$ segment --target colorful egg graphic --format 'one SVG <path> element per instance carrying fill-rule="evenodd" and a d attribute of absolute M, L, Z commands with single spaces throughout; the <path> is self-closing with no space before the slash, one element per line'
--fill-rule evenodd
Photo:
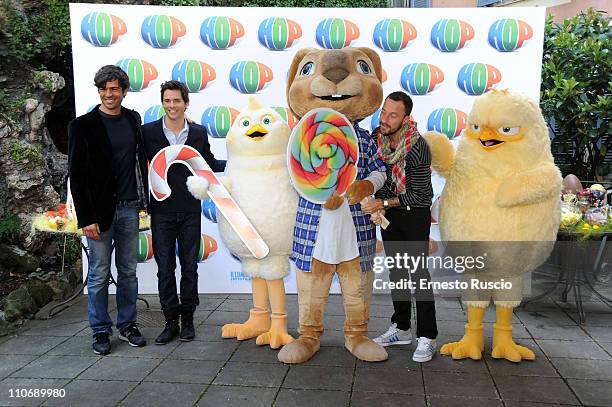
<path fill-rule="evenodd" d="M 143 117 L 144 124 L 152 122 L 157 120 L 164 116 L 165 112 L 163 106 L 161 105 L 155 105 L 150 107 L 145 111 L 144 118 Z"/>
<path fill-rule="evenodd" d="M 370 125 L 371 131 L 374 131 L 380 124 L 380 119 L 381 109 L 379 109 L 371 116 Z"/>
<path fill-rule="evenodd" d="M 256 93 L 264 88 L 273 78 L 273 72 L 269 67 L 262 63 L 254 61 L 239 61 L 233 65 L 230 71 L 230 75 L 229 80 L 232 87 L 242 93 L 247 94 Z"/>
<path fill-rule="evenodd" d="M 216 73 L 213 67 L 204 62 L 196 60 L 181 60 L 175 64 L 172 70 L 172 79 L 179 81 L 185 84 L 190 92 L 198 92 L 206 88 L 207 85 L 216 78 Z"/>
<path fill-rule="evenodd" d="M 206 199 L 202 201 L 202 213 L 205 218 L 214 223 L 217 223 L 216 206 L 212 200 L 210 199 Z"/>
<path fill-rule="evenodd" d="M 459 136 L 461 132 L 465 127 L 467 122 L 467 114 L 464 112 L 457 109 L 449 108 L 438 108 L 431 112 L 428 118 L 427 127 L 428 131 L 436 131 L 445 134 L 450 139 Z"/>
<path fill-rule="evenodd" d="M 491 46 L 497 50 L 503 52 L 512 52 L 522 47 L 533 35 L 533 30 L 531 26 L 522 20 L 512 19 L 501 19 L 494 22 L 491 26 L 488 33 L 488 41 Z"/>
<path fill-rule="evenodd" d="M 294 42 L 302 36 L 302 30 L 300 25 L 296 22 L 287 18 L 277 17 L 270 17 L 261 22 L 258 31 L 258 40 L 263 46 L 271 50 L 284 50 L 292 46 Z"/>
<path fill-rule="evenodd" d="M 409 43 L 417 37 L 417 31 L 415 27 L 407 21 L 399 19 L 386 19 L 378 22 L 374 28 L 373 37 L 373 41 L 375 45 L 384 51 L 399 51 L 404 49 Z"/>
<path fill-rule="evenodd" d="M 321 21 L 318 25 L 316 31 L 316 41 L 322 48 L 331 49 L 339 49 L 350 46 L 351 42 L 359 38 L 360 34 L 358 26 L 352 22 L 348 20 L 337 18 L 328 18 Z"/>
<path fill-rule="evenodd" d="M 218 249 L 218 244 L 214 238 L 206 234 L 202 234 L 200 240 L 198 255 L 197 259 L 198 263 L 203 262 L 209 259 Z M 175 251 L 177 257 L 178 255 L 178 241 L 175 245 Z"/>
<path fill-rule="evenodd" d="M 236 118 L 239 114 L 239 111 L 233 108 L 226 106 L 211 106 L 204 110 L 201 120 L 201 124 L 207 129 L 208 136 L 215 138 L 225 138 L 231 126 Z"/>
<path fill-rule="evenodd" d="M 296 126 L 299 121 L 299 120 L 288 107 L 273 107 L 273 108 L 289 126 L 292 129 Z"/>
<path fill-rule="evenodd" d="M 429 93 L 435 89 L 444 79 L 444 74 L 442 70 L 433 64 L 421 63 L 413 63 L 408 65 L 402 70 L 400 82 L 402 87 L 409 93 L 413 95 L 424 95 Z"/>
<path fill-rule="evenodd" d="M 157 78 L 158 72 L 154 65 L 143 60 L 127 58 L 121 60 L 116 63 L 128 76 L 130 81 L 130 91 L 139 91 L 148 87 L 151 82 Z"/>
<path fill-rule="evenodd" d="M 104 47 L 114 44 L 119 38 L 119 37 L 127 32 L 127 27 L 124 21 L 112 14 L 98 12 L 94 12 L 86 15 L 81 22 L 81 35 L 86 41 L 95 46 Z"/>
<path fill-rule="evenodd" d="M 468 42 L 474 38 L 474 30 L 472 26 L 465 21 L 454 19 L 441 19 L 434 24 L 431 30 L 430 40 L 432 45 L 439 50 L 445 52 L 453 52 L 462 49 Z"/>
<path fill-rule="evenodd" d="M 241 23 L 234 19 L 229 17 L 217 16 L 212 16 L 205 19 L 201 25 L 200 32 L 200 37 L 203 43 L 212 49 L 217 50 L 221 50 L 229 48 L 236 44 L 239 39 L 244 36 L 244 29 Z"/>
<path fill-rule="evenodd" d="M 457 85 L 462 91 L 469 95 L 481 95 L 501 81 L 502 77 L 501 72 L 496 68 L 494 66 L 482 63 L 469 63 L 460 68 L 457 79 Z"/>
<path fill-rule="evenodd" d="M 147 233 L 139 233 L 138 248 L 137 258 L 139 263 L 142 263 L 150 260 L 153 256 L 152 235 Z"/>
<path fill-rule="evenodd" d="M 183 22 L 174 17 L 165 15 L 152 15 L 145 18 L 141 26 L 141 36 L 145 42 L 155 48 L 168 48 L 176 44 L 180 37 L 183 37 L 186 33 L 186 28 Z"/>

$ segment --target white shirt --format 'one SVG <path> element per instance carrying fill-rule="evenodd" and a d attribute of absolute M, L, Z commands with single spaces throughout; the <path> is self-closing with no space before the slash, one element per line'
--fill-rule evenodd
<path fill-rule="evenodd" d="M 187 121 L 185 120 L 184 126 L 180 131 L 178 136 L 175 135 L 173 131 L 168 128 L 165 123 L 165 115 L 162 120 L 163 132 L 168 141 L 170 145 L 181 144 L 185 144 L 188 136 L 189 128 Z"/>
<path fill-rule="evenodd" d="M 328 210 L 323 208 L 320 216 L 317 235 L 313 252 L 313 257 L 322 262 L 329 264 L 337 264 L 354 259 L 359 256 L 359 252 L 357 240 L 357 235 L 353 219 L 347 199 L 344 199 L 342 205 L 338 208 L 334 210 Z M 383 186 L 386 180 L 386 174 L 379 171 L 373 171 L 366 179 L 373 183 L 375 192 Z"/>

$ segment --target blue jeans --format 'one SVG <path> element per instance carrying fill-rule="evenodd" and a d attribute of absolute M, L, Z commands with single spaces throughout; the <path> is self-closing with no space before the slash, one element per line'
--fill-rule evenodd
<path fill-rule="evenodd" d="M 138 283 L 136 274 L 139 228 L 138 207 L 117 206 L 114 218 L 109 229 L 100 233 L 100 240 L 87 239 L 89 251 L 89 263 L 87 284 L 88 292 L 88 311 L 89 323 L 93 333 L 105 332 L 112 334 L 112 321 L 108 312 L 108 286 L 111 275 L 110 268 L 112 251 L 115 250 L 115 263 L 118 275 L 117 280 L 116 300 L 118 313 L 116 326 L 120 331 L 136 321 L 136 304 L 138 292 Z"/>

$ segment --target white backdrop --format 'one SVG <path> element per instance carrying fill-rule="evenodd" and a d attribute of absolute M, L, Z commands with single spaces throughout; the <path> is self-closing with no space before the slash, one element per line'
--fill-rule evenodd
<path fill-rule="evenodd" d="M 188 116 L 207 127 L 213 152 L 217 158 L 226 158 L 224 134 L 239 110 L 246 106 L 249 92 L 256 93 L 262 103 L 276 107 L 286 115 L 285 82 L 287 70 L 296 50 L 306 47 L 366 46 L 379 51 L 385 72 L 384 94 L 403 89 L 411 94 L 414 102 L 413 116 L 421 132 L 434 129 L 445 133 L 451 138 L 459 137 L 475 96 L 492 87 L 513 89 L 539 100 L 545 8 L 395 9 L 206 8 L 202 7 L 126 6 L 90 4 L 70 4 L 74 70 L 76 113 L 82 115 L 100 102 L 93 81 L 94 74 L 102 65 L 117 64 L 129 73 L 132 88 L 123 104 L 140 112 L 145 122 L 161 117 L 159 86 L 165 80 L 178 79 L 187 83 L 191 90 Z M 250 292 L 250 281 L 240 272 L 240 264 L 224 247 L 216 228 L 214 206 L 204 201 L 202 223 L 204 248 L 199 270 L 199 292 L 204 293 L 233 293 Z M 145 235 L 140 238 L 139 289 L 140 293 L 157 293 L 156 265 L 150 249 L 150 236 Z M 443 180 L 434 173 L 434 218 Z M 285 279 L 287 292 L 296 292 L 294 271 Z M 360 124 L 368 130 L 377 124 L 377 113 Z M 436 241 L 440 238 L 433 218 L 431 239 Z M 294 118 L 288 117 L 289 124 L 294 124 Z M 339 291 L 335 281 L 332 290 Z"/>

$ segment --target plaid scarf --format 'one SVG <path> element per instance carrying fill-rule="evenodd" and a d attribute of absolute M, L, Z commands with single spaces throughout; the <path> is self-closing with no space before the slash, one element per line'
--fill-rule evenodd
<path fill-rule="evenodd" d="M 393 151 L 390 144 L 391 137 L 380 134 L 377 137 L 378 151 L 379 158 L 387 164 L 393 164 L 392 171 L 391 184 L 393 188 L 393 192 L 397 195 L 404 193 L 406 188 L 406 176 L 405 172 L 406 162 L 406 158 L 412 147 L 418 138 L 419 134 L 414 121 L 411 121 L 401 129 L 401 135 L 395 150 Z"/>

